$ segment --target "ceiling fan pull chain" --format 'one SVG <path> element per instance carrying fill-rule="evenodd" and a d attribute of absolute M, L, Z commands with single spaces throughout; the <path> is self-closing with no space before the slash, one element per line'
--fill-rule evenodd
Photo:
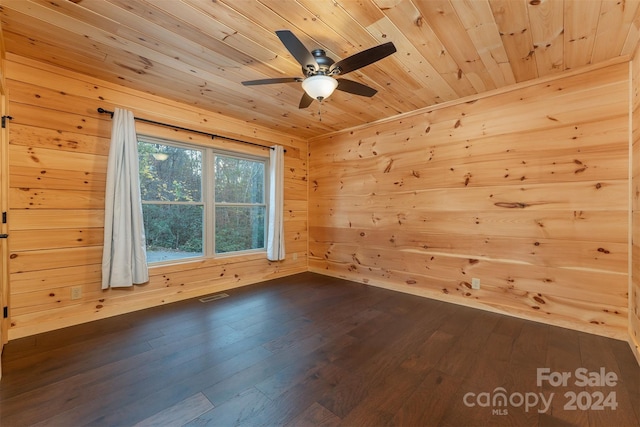
<path fill-rule="evenodd" d="M 318 103 L 318 110 L 319 120 L 321 123 L 322 119 L 321 112 L 322 103 L 320 100 Z"/>

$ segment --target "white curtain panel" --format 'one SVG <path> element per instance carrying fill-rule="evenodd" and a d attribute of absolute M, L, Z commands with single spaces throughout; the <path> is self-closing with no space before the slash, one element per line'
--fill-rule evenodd
<path fill-rule="evenodd" d="M 148 282 L 149 278 L 146 257 L 146 247 L 142 213 L 142 207 L 140 191 L 137 140 L 134 117 L 132 111 L 116 108 L 113 116 L 112 131 L 108 161 L 105 203 L 104 243 L 102 265 L 102 288 L 117 287 L 129 287 L 133 285 Z"/>
<path fill-rule="evenodd" d="M 283 214 L 284 186 L 284 150 L 282 146 L 277 145 L 272 148 L 270 153 L 269 174 L 270 179 L 269 200 L 268 228 L 267 233 L 267 258 L 272 261 L 279 261 L 285 259 L 285 248 L 284 237 Z"/>

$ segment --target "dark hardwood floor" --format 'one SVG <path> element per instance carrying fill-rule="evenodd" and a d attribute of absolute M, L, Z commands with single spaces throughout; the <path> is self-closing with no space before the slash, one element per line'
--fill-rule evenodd
<path fill-rule="evenodd" d="M 230 297 L 206 303 L 194 299 L 9 342 L 3 354 L 3 378 L 0 384 L 0 426 L 113 426 L 150 425 L 163 426 L 237 425 L 246 426 L 374 426 L 393 425 L 416 426 L 503 426 L 640 426 L 640 369 L 627 343 L 313 274 L 306 273 L 226 292 Z M 549 370 L 544 378 L 537 370 Z"/>

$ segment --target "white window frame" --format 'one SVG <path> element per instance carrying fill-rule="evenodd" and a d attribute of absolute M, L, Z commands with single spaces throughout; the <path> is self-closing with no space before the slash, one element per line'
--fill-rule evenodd
<path fill-rule="evenodd" d="M 204 210 L 203 217 L 203 256 L 188 257 L 152 262 L 148 263 L 152 266 L 190 261 L 208 258 L 218 258 L 238 256 L 255 253 L 266 253 L 267 231 L 269 208 L 269 199 L 268 194 L 269 188 L 269 155 L 261 156 L 204 145 L 184 143 L 180 141 L 146 135 L 138 135 L 137 141 L 146 143 L 166 145 L 191 150 L 197 150 L 202 152 L 202 172 L 201 189 L 202 201 L 195 202 L 142 201 L 143 204 L 192 205 L 202 205 Z M 264 164 L 264 180 L 263 199 L 262 203 L 215 203 L 215 156 L 222 156 L 245 160 L 260 162 Z M 215 216 L 216 206 L 259 206 L 264 208 L 264 231 L 263 240 L 264 244 L 262 248 L 250 249 L 220 253 L 216 253 L 216 220 Z"/>

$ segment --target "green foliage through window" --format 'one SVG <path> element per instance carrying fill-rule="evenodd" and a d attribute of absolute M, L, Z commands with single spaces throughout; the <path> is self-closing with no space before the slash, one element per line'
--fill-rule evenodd
<path fill-rule="evenodd" d="M 181 146 L 142 137 L 138 142 L 141 189 L 148 261 L 153 262 L 212 255 L 209 251 L 219 254 L 243 251 L 265 249 L 266 204 L 265 199 L 266 174 L 266 160 L 218 153 L 212 149 Z M 207 167 L 207 162 L 211 162 L 211 167 Z M 211 176 L 206 176 L 209 170 Z"/>
<path fill-rule="evenodd" d="M 216 231 L 215 235 L 216 247 L 216 253 L 222 253 L 251 249 L 264 248 L 265 205 L 264 204 L 265 166 L 264 162 L 221 155 L 215 155 L 215 219 Z"/>

